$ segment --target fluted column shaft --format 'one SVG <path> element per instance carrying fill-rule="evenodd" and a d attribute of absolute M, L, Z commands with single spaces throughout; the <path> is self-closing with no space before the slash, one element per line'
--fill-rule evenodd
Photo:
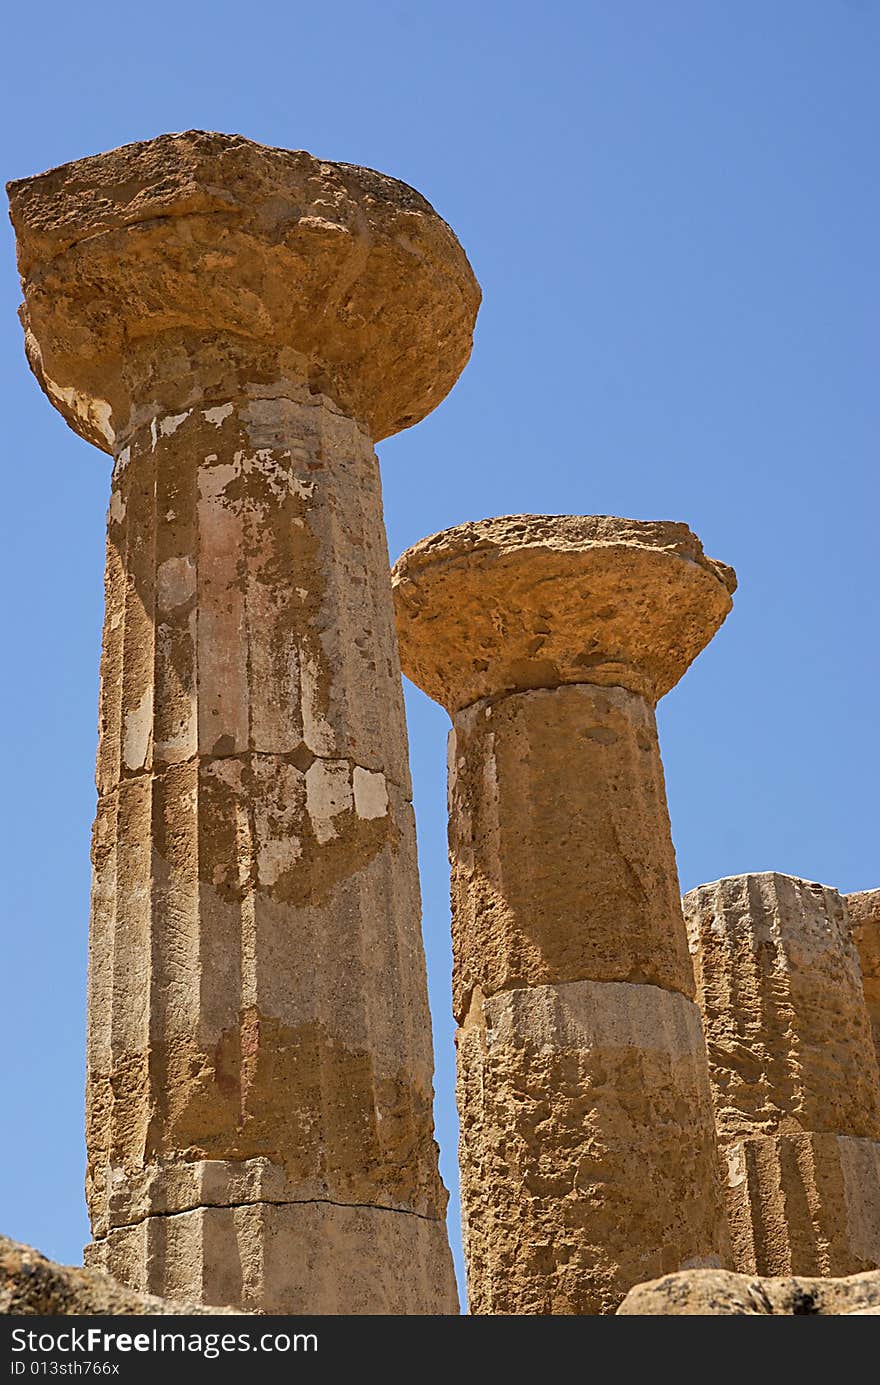
<path fill-rule="evenodd" d="M 432 1312 L 455 1302 L 432 1125 L 432 1063 L 405 730 L 376 458 L 364 430 L 304 385 L 279 396 L 243 395 L 144 422 L 117 451 L 109 516 L 89 1001 L 88 1086 L 88 1190 L 98 1259 L 137 1287 L 289 1312 L 308 1303 Z M 266 1240 L 249 1226 L 267 1218 L 297 1264 L 270 1284 L 270 1267 L 252 1266 L 253 1285 L 241 1278 L 242 1247 Z M 342 1280 L 360 1265 L 359 1282 L 340 1291 L 335 1267 L 320 1286 L 305 1284 L 328 1236 L 338 1237 Z M 183 1282 L 180 1263 L 190 1264 L 199 1282 Z"/>
<path fill-rule="evenodd" d="M 880 1266 L 880 1082 L 857 952 L 841 898 L 833 888 L 770 872 L 733 877 L 699 887 L 685 896 L 684 907 L 706 1033 L 719 1143 L 726 1162 L 726 1196 L 737 1270 L 766 1274 L 846 1275 Z"/>

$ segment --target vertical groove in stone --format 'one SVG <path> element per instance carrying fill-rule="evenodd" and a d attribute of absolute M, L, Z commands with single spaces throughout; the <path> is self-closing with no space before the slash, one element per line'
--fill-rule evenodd
<path fill-rule="evenodd" d="M 131 435 L 117 465 L 113 492 L 96 829 L 90 1004 L 106 1008 L 109 1035 L 92 1015 L 89 1045 L 89 1196 L 94 1232 L 122 1277 L 169 1297 L 234 1292 L 284 1312 L 303 1307 L 277 1279 L 300 1250 L 289 1238 L 303 1222 L 279 1209 L 321 1203 L 392 1209 L 395 1220 L 435 1227 L 436 1274 L 406 1311 L 456 1311 L 432 1121 L 433 1071 L 402 701 L 388 585 L 377 568 L 382 549 L 368 530 L 382 524 L 376 459 L 362 430 L 318 397 L 235 400 L 153 420 Z M 314 1279 L 344 1307 L 364 1286 L 341 1289 L 337 1248 L 312 1243 Z M 267 1221 L 232 1213 L 259 1207 L 265 1194 L 276 1209 Z M 261 1237 L 272 1235 L 288 1247 L 269 1258 Z M 354 1239 L 363 1258 L 370 1242 L 367 1222 Z M 382 1241 L 389 1255 L 405 1243 L 396 1235 Z M 398 1290 L 396 1268 L 376 1281 Z M 219 1216 L 197 1212 L 204 1196 Z M 123 688 L 119 714 L 110 684 Z"/>
<path fill-rule="evenodd" d="M 854 941 L 859 954 L 865 998 L 873 1031 L 875 1050 L 880 1064 L 880 888 L 846 895 L 845 902 Z"/>
<path fill-rule="evenodd" d="M 816 1273 L 835 1276 L 859 1273 L 880 1262 L 880 1144 L 874 1140 L 823 1133 L 795 1133 L 783 1135 L 753 1136 L 724 1146 L 730 1172 L 728 1183 L 728 1207 L 735 1261 L 741 1272 L 752 1273 L 756 1265 L 763 1267 L 759 1272 L 776 1275 L 804 1272 L 798 1266 L 813 1266 Z"/>
<path fill-rule="evenodd" d="M 706 1034 L 717 1131 L 728 1165 L 728 1209 L 738 1270 L 767 1274 L 848 1274 L 880 1265 L 880 1081 L 856 951 L 843 905 L 837 891 L 792 877 L 767 873 L 730 878 L 699 887 L 684 897 L 684 908 Z"/>

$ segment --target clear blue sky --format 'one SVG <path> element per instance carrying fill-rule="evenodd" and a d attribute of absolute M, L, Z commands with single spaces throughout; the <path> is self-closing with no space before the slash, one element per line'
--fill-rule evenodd
<path fill-rule="evenodd" d="M 0 168 L 7 179 L 167 130 L 207 127 L 382 169 L 420 188 L 458 232 L 485 291 L 473 360 L 452 395 L 426 422 L 380 446 L 391 556 L 422 536 L 463 520 L 520 511 L 601 513 L 688 521 L 712 554 L 736 566 L 741 585 L 729 623 L 659 710 L 670 803 L 683 888 L 739 871 L 779 869 L 849 890 L 880 885 L 877 808 L 878 327 L 880 6 L 871 0 L 607 0 L 356 2 L 76 4 L 49 2 L 6 12 Z M 7 670 L 2 685 L 5 744 L 2 814 L 4 932 L 0 960 L 1 1230 L 75 1262 L 88 1235 L 82 1189 L 85 970 L 107 459 L 76 438 L 43 399 L 25 366 L 15 311 L 20 299 L 8 226 L 0 250 L 0 357 L 5 499 L 2 511 Z M 456 1190 L 445 829 L 445 712 L 407 690 L 437 1063 L 437 1122 L 447 1185 Z"/>

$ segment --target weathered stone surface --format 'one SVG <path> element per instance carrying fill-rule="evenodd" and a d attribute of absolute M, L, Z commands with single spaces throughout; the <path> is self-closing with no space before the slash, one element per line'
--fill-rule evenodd
<path fill-rule="evenodd" d="M 804 1264 L 819 1274 L 854 1274 L 880 1265 L 880 1141 L 827 1133 L 755 1135 L 741 1140 L 721 1141 L 726 1168 L 728 1220 L 736 1265 L 746 1270 L 759 1266 L 772 1266 L 772 1273 L 802 1273 Z"/>
<path fill-rule="evenodd" d="M 477 1313 L 608 1313 L 637 1279 L 675 1265 L 724 1263 L 728 1250 L 705 1057 L 683 924 L 653 707 L 713 635 L 730 608 L 734 574 L 708 558 L 687 527 L 602 517 L 518 516 L 465 525 L 421 542 L 401 557 L 392 572 L 403 670 L 453 716 L 449 753 L 450 848 L 463 1209 L 470 1308 Z"/>
<path fill-rule="evenodd" d="M 729 613 L 736 582 L 732 569 L 705 556 L 698 538 L 682 523 L 637 521 L 607 516 L 557 516 L 523 515 L 489 519 L 452 528 L 415 544 L 396 564 L 393 573 L 398 633 L 406 649 L 405 670 L 412 680 L 452 714 L 486 696 L 571 683 L 621 686 L 656 701 L 674 686 Z"/>
<path fill-rule="evenodd" d="M 476 996 L 457 1038 L 462 1180 L 471 1313 L 595 1314 L 612 1312 L 632 1283 L 686 1265 L 720 1265 L 726 1252 L 710 1096 L 699 1013 L 693 1001 L 655 986 L 584 981 L 505 991 L 487 999 Z"/>
<path fill-rule="evenodd" d="M 643 697 L 622 688 L 578 684 L 481 701 L 455 714 L 449 745 L 449 833 L 453 907 L 454 1011 L 461 1023 L 476 986 L 486 995 L 512 988 L 585 978 L 650 983 L 693 995 L 693 974 L 683 928 L 669 925 L 680 914 L 676 869 L 653 706 Z"/>
<path fill-rule="evenodd" d="M 858 956 L 840 895 L 825 886 L 770 872 L 730 878 L 702 886 L 685 896 L 684 907 L 706 1035 L 718 1135 L 728 1167 L 728 1210 L 737 1269 L 765 1274 L 845 1274 L 880 1266 L 880 1080 L 862 988 Z"/>
<path fill-rule="evenodd" d="M 876 1053 L 880 1062 L 880 889 L 848 894 L 844 899 L 850 921 L 853 939 L 859 954 L 865 998 L 872 1025 Z"/>
<path fill-rule="evenodd" d="M 234 1314 L 237 1310 L 221 1307 L 207 1307 L 195 1302 L 165 1300 L 125 1288 L 100 1269 L 62 1266 L 50 1261 L 34 1249 L 0 1236 L 0 1314 L 46 1316 L 69 1315 L 199 1315 Z"/>
<path fill-rule="evenodd" d="M 108 452 L 139 422 L 207 401 L 221 404 L 236 394 L 242 365 L 250 382 L 272 383 L 281 376 L 304 380 L 366 426 L 374 441 L 413 424 L 430 412 L 449 391 L 468 359 L 480 293 L 469 264 L 452 231 L 417 191 L 381 173 L 213 132 L 190 131 L 132 144 L 8 184 L 25 294 L 24 319 L 31 363 L 49 396 L 75 429 Z M 196 345 L 200 367 L 191 368 Z"/>
<path fill-rule="evenodd" d="M 880 1315 L 880 1273 L 870 1272 L 843 1278 L 759 1278 L 723 1270 L 689 1270 L 634 1287 L 616 1312 L 620 1315 Z"/>
<path fill-rule="evenodd" d="M 11 185 L 30 363 L 68 423 L 115 456 L 109 512 L 89 987 L 87 1191 L 95 1238 L 118 1247 L 136 1225 L 168 1246 L 142 1273 L 132 1256 L 114 1259 L 114 1273 L 164 1294 L 199 1294 L 201 1256 L 255 1308 L 304 1312 L 292 1274 L 242 1276 L 236 1238 L 216 1229 L 233 1208 L 269 1205 L 277 1264 L 304 1263 L 307 1241 L 317 1297 L 345 1311 L 454 1312 L 455 1292 L 432 1124 L 432 1055 L 405 724 L 375 439 L 417 421 L 448 391 L 467 358 L 479 291 L 454 235 L 417 193 L 379 174 L 225 136 L 192 132 L 135 145 Z M 312 1236 L 303 1206 L 371 1212 L 361 1231 Z M 197 1217 L 214 1210 L 207 1250 L 169 1239 L 175 1216 Z M 432 1246 L 433 1275 L 410 1276 L 410 1238 Z M 249 1218 L 248 1256 L 256 1254 L 262 1222 Z M 375 1231 L 380 1212 L 411 1230 Z"/>
<path fill-rule="evenodd" d="M 161 1283 L 175 1297 L 195 1297 L 208 1304 L 233 1301 L 247 1311 L 287 1315 L 294 1303 L 301 1314 L 458 1314 L 455 1280 L 448 1273 L 449 1248 L 444 1222 L 370 1206 L 339 1206 L 321 1202 L 277 1205 L 264 1199 L 230 1208 L 205 1206 L 175 1215 L 149 1218 L 133 1226 L 113 1229 L 104 1240 L 87 1248 L 88 1263 L 100 1264 L 127 1283 L 148 1290 Z"/>

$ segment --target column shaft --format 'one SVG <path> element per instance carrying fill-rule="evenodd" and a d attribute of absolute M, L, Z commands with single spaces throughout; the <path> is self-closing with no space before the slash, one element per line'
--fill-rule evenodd
<path fill-rule="evenodd" d="M 611 1313 L 631 1285 L 684 1266 L 721 1264 L 726 1248 L 705 1051 L 681 912 L 653 705 L 644 697 L 620 687 L 571 684 L 480 701 L 455 714 L 450 741 L 450 846 L 461 1137 L 462 1192 L 470 1310 L 479 1313 Z"/>
<path fill-rule="evenodd" d="M 685 897 L 684 906 L 706 1034 L 718 1136 L 727 1165 L 727 1199 L 736 1268 L 747 1273 L 847 1275 L 880 1265 L 880 1083 L 858 959 L 841 897 L 832 888 L 782 875 L 767 873 L 734 877 L 697 888 Z"/>
<path fill-rule="evenodd" d="M 147 420 L 117 450 L 109 518 L 89 993 L 88 1084 L 88 1194 L 97 1259 L 134 1288 L 275 1312 L 455 1312 L 456 1302 L 432 1124 L 432 1059 L 405 728 L 377 462 L 365 431 L 306 385 L 279 396 L 261 389 Z"/>

